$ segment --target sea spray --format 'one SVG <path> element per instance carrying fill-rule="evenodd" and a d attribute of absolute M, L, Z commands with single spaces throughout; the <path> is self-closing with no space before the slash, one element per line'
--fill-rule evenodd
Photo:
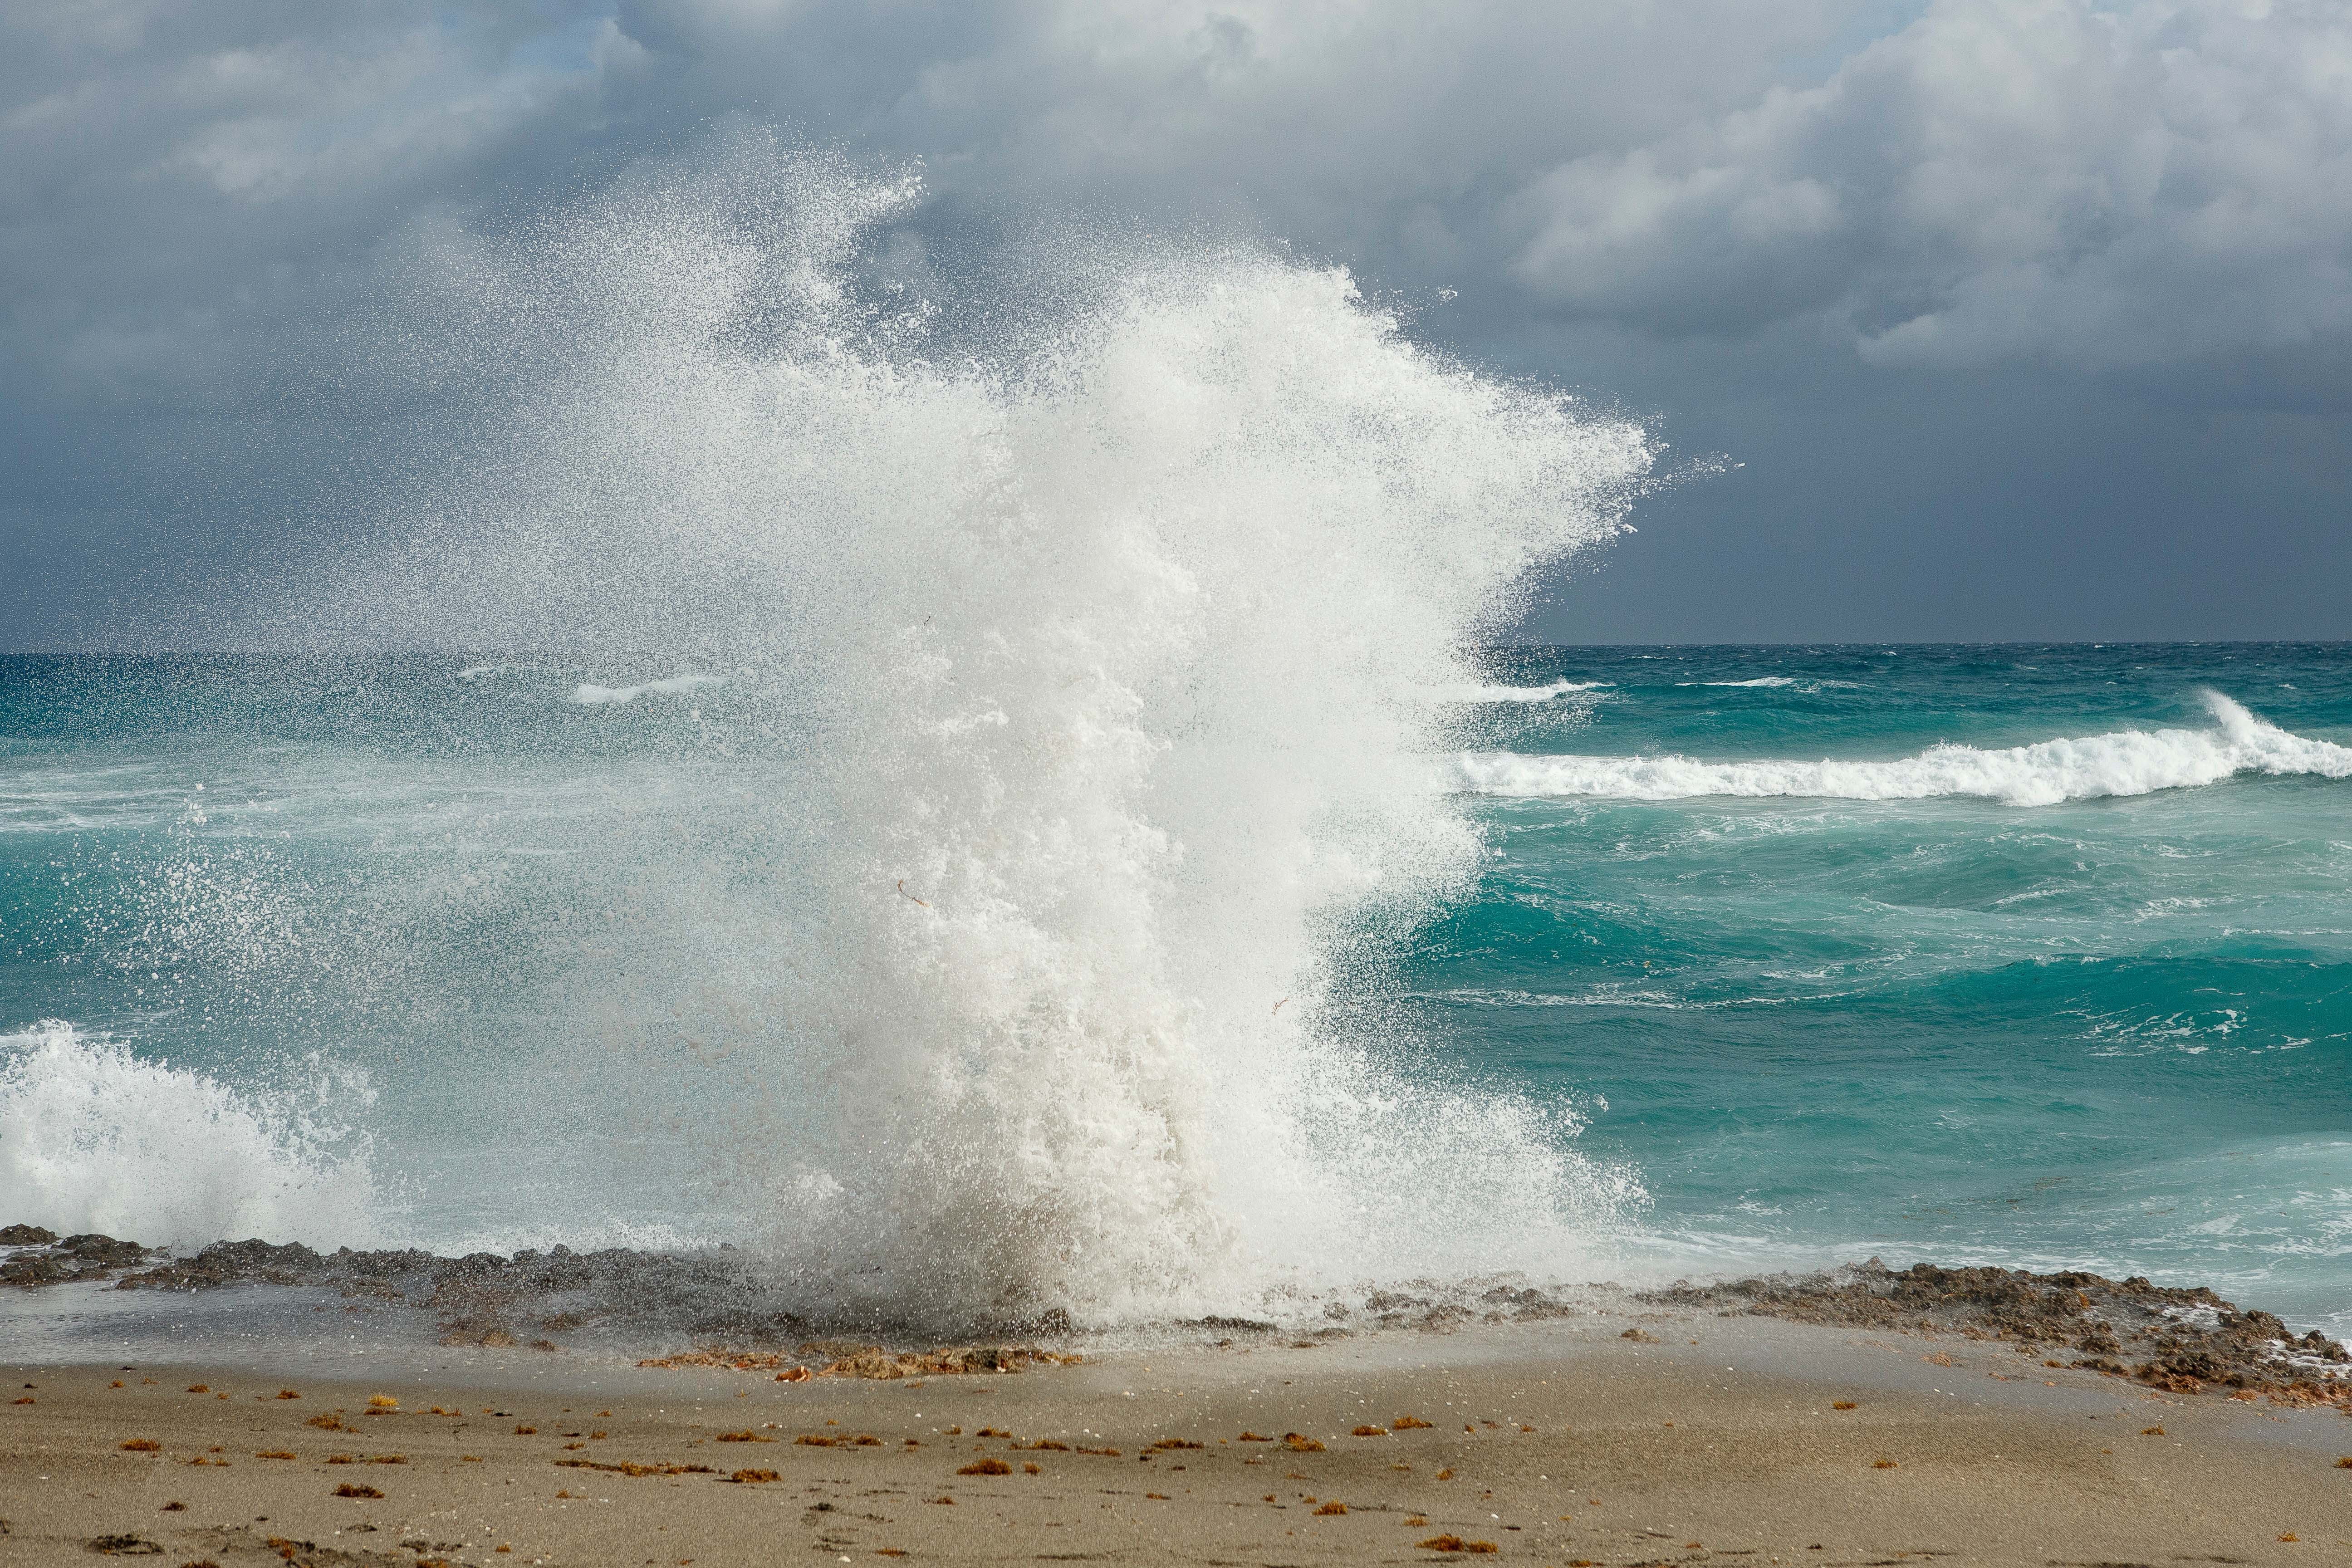
<path fill-rule="evenodd" d="M 344 1131 L 366 1088 L 348 1074 L 320 1069 L 310 1090 L 251 1096 L 169 1063 L 139 1060 L 120 1043 L 89 1037 L 60 1022 L 0 1037 L 0 1188 L 13 1223 L 41 1224 L 62 1233 L 107 1233 L 155 1245 L 197 1245 L 224 1237 L 259 1234 L 315 1243 L 366 1244 L 375 1237 L 382 1211 L 365 1141 Z"/>
<path fill-rule="evenodd" d="M 1248 248 L 1152 245 L 991 279 L 996 298 L 917 299 L 877 271 L 920 187 L 756 138 L 621 182 L 610 195 L 494 239 L 453 241 L 403 329 L 413 340 L 467 339 L 508 411 L 474 455 L 399 512 L 400 537 L 314 599 L 305 625 L 347 641 L 401 638 L 726 674 L 734 717 L 704 739 L 771 822 L 729 843 L 677 826 L 698 803 L 669 801 L 665 830 L 616 845 L 637 908 L 705 909 L 632 953 L 629 992 L 582 981 L 583 1031 L 632 1012 L 655 1062 L 677 1016 L 721 1017 L 735 1093 L 699 1123 L 730 1176 L 726 1200 L 820 1309 L 950 1323 L 1065 1316 L 1083 1323 L 1263 1307 L 1276 1295 L 1424 1273 L 1519 1268 L 1568 1275 L 1631 1184 L 1576 1158 L 1559 1110 L 1419 1087 L 1413 1047 L 1331 989 L 1472 879 L 1482 842 L 1432 768 L 1448 719 L 1410 693 L 1480 685 L 1469 646 L 1509 617 L 1534 566 L 1611 535 L 1654 455 L 1643 431 L 1549 390 L 1488 378 L 1419 347 L 1342 272 Z M 653 1067 L 616 1097 L 659 1100 Z"/>

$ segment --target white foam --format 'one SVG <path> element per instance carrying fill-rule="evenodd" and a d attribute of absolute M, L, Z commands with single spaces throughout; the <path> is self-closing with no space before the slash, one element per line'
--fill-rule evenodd
<path fill-rule="evenodd" d="M 570 697 L 572 702 L 584 706 L 622 705 L 647 695 L 677 695 L 708 687 L 726 685 L 726 678 L 709 675 L 688 674 L 622 687 L 610 687 L 591 683 L 579 684 Z"/>
<path fill-rule="evenodd" d="M 1523 703 L 1547 702 L 1560 696 L 1613 687 L 1614 683 L 1602 681 L 1575 681 L 1563 679 L 1539 686 L 1519 686 L 1487 684 L 1460 685 L 1433 689 L 1416 693 L 1422 700 L 1435 702 L 1476 704 Z"/>
<path fill-rule="evenodd" d="M 1427 785 L 1449 714 L 1396 694 L 1477 687 L 1474 649 L 1511 621 L 1530 567 L 1612 535 L 1654 449 L 1644 431 L 1547 388 L 1492 379 L 1420 348 L 1341 271 L 1248 248 L 1110 252 L 1060 236 L 967 306 L 859 284 L 856 258 L 899 255 L 877 227 L 912 210 L 919 185 L 750 140 L 727 155 L 655 167 L 600 204 L 510 240 L 457 248 L 416 308 L 481 312 L 436 331 L 481 343 L 508 426 L 498 450 L 401 515 L 405 542 L 312 609 L 397 643 L 633 652 L 682 667 L 751 668 L 729 780 L 763 803 L 757 826 L 679 826 L 719 799 L 677 786 L 643 837 L 603 846 L 620 918 L 677 921 L 637 935 L 614 982 L 583 976 L 578 1034 L 723 1055 L 744 1093 L 684 1111 L 725 1165 L 732 1205 L 822 1306 L 963 1321 L 1063 1310 L 1083 1322 L 1268 1307 L 1270 1296 L 1472 1266 L 1580 1277 L 1630 1183 L 1575 1155 L 1572 1121 L 1537 1105 L 1441 1090 L 1400 1069 L 1415 1043 L 1328 1005 L 1349 949 L 1381 944 L 1477 874 L 1483 840 L 1462 803 Z M 677 1078 L 656 1058 L 577 1088 L 657 1105 Z"/>
<path fill-rule="evenodd" d="M 138 1058 L 121 1044 L 83 1035 L 68 1024 L 51 1020 L 0 1037 L 0 1213 L 67 1234 L 101 1232 L 151 1245 L 197 1245 L 227 1237 L 364 1246 L 376 1233 L 377 1203 L 365 1143 L 339 1134 L 322 1117 L 326 1094 L 359 1092 L 348 1081 L 320 1084 L 307 1093 L 245 1094 L 200 1074 Z"/>
<path fill-rule="evenodd" d="M 1789 760 L 1709 763 L 1675 755 L 1620 757 L 1532 756 L 1501 752 L 1464 753 L 1457 760 L 1460 784 L 1471 792 L 1503 796 L 1668 800 L 1708 796 L 1893 800 L 1979 796 L 2024 806 L 2212 784 L 2242 773 L 2352 778 L 2352 748 L 2293 734 L 2262 720 L 2221 693 L 2205 692 L 2202 700 L 2217 721 L 2214 730 L 2131 731 L 1995 750 L 1944 743 L 1914 756 L 1892 761 Z"/>
<path fill-rule="evenodd" d="M 1864 683 L 1826 679 L 1815 679 L 1780 676 L 1769 676 L 1738 680 L 1682 681 L 1675 683 L 1680 688 L 1748 689 L 1776 689 L 1794 688 L 1808 695 L 1832 689 L 1868 689 Z"/>

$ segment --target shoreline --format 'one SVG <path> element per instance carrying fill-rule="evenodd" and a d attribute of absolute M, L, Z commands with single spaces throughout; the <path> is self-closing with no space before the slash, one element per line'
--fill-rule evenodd
<path fill-rule="evenodd" d="M 177 1563 L 742 1563 L 875 1558 L 1227 1563 L 1447 1561 L 1465 1555 L 1551 1564 L 2000 1563 L 2290 1563 L 2339 1559 L 2352 1547 L 2352 1430 L 2336 1409 L 2150 1388 L 2091 1371 L 2039 1366 L 2004 1343 L 1621 1301 L 1559 1317 L 1434 1332 L 1387 1330 L 1328 1341 L 1126 1349 L 1012 1373 L 782 1381 L 768 1368 L 639 1366 L 620 1356 L 435 1346 L 432 1365 L 252 1364 L 253 1358 L 11 1366 L 0 1453 L 0 1563 L 49 1563 L 110 1551 Z"/>
<path fill-rule="evenodd" d="M 1118 1339 L 1059 1332 L 998 1343 L 820 1338 L 748 1284 L 742 1261 L 715 1255 L 321 1253 L 245 1241 L 177 1258 L 106 1237 L 47 1238 L 16 1226 L 0 1236 L 0 1568 L 112 1553 L 185 1565 L 719 1564 L 866 1559 L 1269 1564 L 1507 1559 L 1559 1568 L 1939 1562 L 2107 1567 L 2344 1560 L 2352 1541 L 2352 1352 L 2202 1290 L 2081 1273 L 1881 1266 L 1651 1289 L 1376 1291 L 1342 1324 L 1203 1320 Z"/>
<path fill-rule="evenodd" d="M 104 1316 L 133 1321 L 259 1302 L 360 1319 L 383 1338 L 458 1347 L 714 1357 L 760 1356 L 769 1368 L 878 1377 L 887 1366 L 850 1372 L 845 1358 L 879 1354 L 1032 1360 L 1092 1345 L 1327 1340 L 1402 1329 L 1440 1331 L 1572 1316 L 1616 1303 L 1999 1342 L 2043 1364 L 2134 1379 L 2180 1394 L 2215 1387 L 2352 1409 L 2352 1349 L 2315 1329 L 2298 1335 L 2276 1315 L 2227 1300 L 2207 1287 L 2159 1287 L 2146 1278 L 1920 1263 L 1893 1270 L 1875 1258 L 1823 1270 L 1630 1289 L 1614 1284 L 1545 1289 L 1495 1279 L 1370 1289 L 1359 1303 L 1316 1298 L 1309 1319 L 1208 1317 L 1136 1325 L 1124 1340 L 1075 1326 L 1065 1317 L 963 1327 L 964 1344 L 942 1346 L 932 1332 L 856 1318 L 829 1321 L 792 1302 L 754 1258 L 729 1248 L 678 1254 L 618 1248 L 443 1257 L 417 1249 L 320 1253 L 304 1245 L 222 1241 L 185 1254 L 100 1235 L 66 1237 L 22 1223 L 0 1227 L 0 1358 L 8 1354 L 5 1321 L 42 1297 L 99 1307 L 97 1292 L 131 1299 L 105 1304 Z M 238 1323 L 232 1332 L 310 1338 L 283 1310 L 269 1323 Z"/>

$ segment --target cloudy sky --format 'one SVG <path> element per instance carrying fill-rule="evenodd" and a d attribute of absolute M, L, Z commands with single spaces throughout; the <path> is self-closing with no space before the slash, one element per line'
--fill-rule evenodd
<path fill-rule="evenodd" d="M 357 397 L 311 419 L 345 322 L 426 230 L 593 188 L 636 158 L 744 118 L 925 168 L 934 223 L 1033 207 L 1238 228 L 1349 265 L 1372 288 L 1427 304 L 1412 330 L 1481 363 L 1610 395 L 1686 455 L 1722 453 L 1738 465 L 1645 503 L 1633 535 L 1562 580 L 1532 631 L 1560 641 L 2352 637 L 2352 6 L 2342 0 L 454 0 L 433 5 L 383 0 L 11 0 L 0 19 L 0 643 L 30 647 L 95 636 L 152 595 L 195 592 L 262 542 L 320 528 L 405 417 L 394 400 Z"/>

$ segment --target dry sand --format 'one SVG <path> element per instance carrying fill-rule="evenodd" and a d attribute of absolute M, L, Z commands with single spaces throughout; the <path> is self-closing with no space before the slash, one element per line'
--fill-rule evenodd
<path fill-rule="evenodd" d="M 86 1563 L 106 1548 L 165 1563 L 700 1564 L 870 1561 L 1275 1563 L 1459 1561 L 1431 1542 L 1491 1543 L 1496 1561 L 1576 1563 L 2313 1563 L 2352 1560 L 2352 1424 L 2337 1412 L 2151 1391 L 2091 1372 L 2048 1368 L 2001 1345 L 1628 1307 L 1625 1311 L 1446 1333 L 1386 1332 L 1299 1345 L 1183 1346 L 1109 1353 L 1076 1366 L 907 1382 L 776 1382 L 769 1373 L 637 1367 L 575 1353 L 475 1352 L 359 1378 L 326 1375 L 327 1363 L 13 1368 L 0 1406 L 0 1564 Z M 370 1414 L 373 1395 L 398 1400 L 397 1413 Z"/>

